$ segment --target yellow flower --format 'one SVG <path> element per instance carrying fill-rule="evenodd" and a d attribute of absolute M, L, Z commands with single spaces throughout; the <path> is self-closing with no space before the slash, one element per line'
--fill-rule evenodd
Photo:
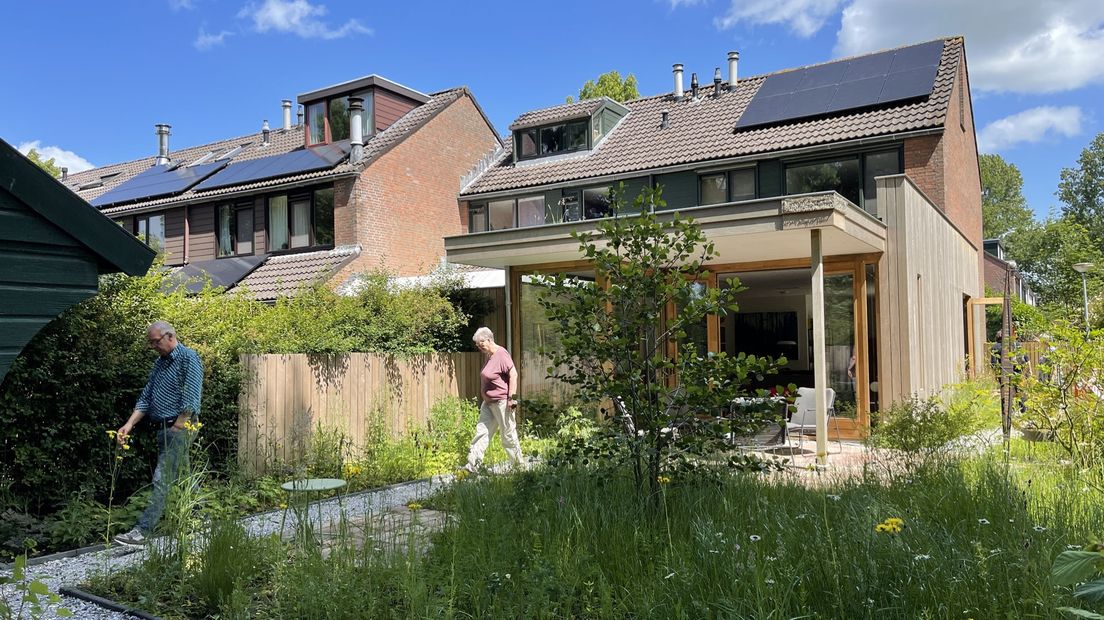
<path fill-rule="evenodd" d="M 668 484 L 672 481 L 670 477 L 661 475 L 657 477 L 657 482 L 660 484 Z"/>
<path fill-rule="evenodd" d="M 880 533 L 885 532 L 887 532 L 889 528 L 883 523 L 880 523 L 875 526 L 875 531 Z"/>
<path fill-rule="evenodd" d="M 888 518 L 883 522 L 890 526 L 894 526 L 898 528 L 904 524 L 903 520 L 899 518 Z"/>
<path fill-rule="evenodd" d="M 459 469 L 455 474 L 455 479 L 460 482 L 470 475 L 469 471 L 465 469 Z"/>
<path fill-rule="evenodd" d="M 122 447 L 123 450 L 128 450 L 130 449 L 130 445 L 125 443 Z"/>
<path fill-rule="evenodd" d="M 411 502 L 407 504 L 408 509 L 414 511 L 422 509 L 423 507 L 420 503 L 416 502 Z"/>
<path fill-rule="evenodd" d="M 106 433 L 109 438 L 115 438 L 117 434 L 117 431 L 113 430 L 107 430 Z"/>

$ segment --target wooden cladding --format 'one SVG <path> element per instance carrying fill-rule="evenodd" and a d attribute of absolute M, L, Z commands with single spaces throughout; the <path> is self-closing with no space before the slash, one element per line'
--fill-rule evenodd
<path fill-rule="evenodd" d="M 468 399 L 479 398 L 479 372 L 483 363 L 482 353 L 443 353 L 406 357 L 367 353 L 353 353 L 344 355 L 243 355 L 241 361 L 246 377 L 239 399 L 241 410 L 239 422 L 239 461 L 248 471 L 259 472 L 276 463 L 293 463 L 304 456 L 312 435 L 319 428 L 340 430 L 351 443 L 353 454 L 363 447 L 365 437 L 377 416 L 381 416 L 386 429 L 394 436 L 427 424 L 429 409 L 442 398 L 453 396 Z"/>
<path fill-rule="evenodd" d="M 412 109 L 418 106 L 417 102 L 379 88 L 373 90 L 375 113 L 376 132 L 383 131 Z"/>

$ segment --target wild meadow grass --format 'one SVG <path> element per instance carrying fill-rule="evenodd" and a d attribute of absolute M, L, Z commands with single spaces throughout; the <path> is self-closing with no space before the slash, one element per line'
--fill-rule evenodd
<path fill-rule="evenodd" d="M 449 524 L 427 546 L 393 533 L 390 545 L 342 540 L 329 555 L 290 544 L 235 541 L 235 566 L 261 566 L 257 571 L 217 569 L 200 556 L 187 574 L 157 575 L 154 564 L 98 581 L 99 592 L 118 595 L 164 617 L 205 617 L 184 613 L 169 599 L 142 590 L 148 582 L 173 584 L 176 592 L 211 601 L 204 592 L 218 592 L 222 618 L 951 618 L 1060 618 L 1055 608 L 1072 603 L 1068 588 L 1051 587 L 1047 577 L 1055 555 L 1094 539 L 1104 521 L 1104 503 L 1098 494 L 1084 492 L 1076 475 L 1051 461 L 1039 465 L 1016 460 L 1011 466 L 988 454 L 965 460 L 938 459 L 887 473 L 819 481 L 814 489 L 792 475 L 730 477 L 720 482 L 677 478 L 663 485 L 659 502 L 642 501 L 630 477 L 608 471 L 562 468 L 466 479 L 425 503 L 451 513 Z M 246 573 L 249 578 L 219 586 L 218 575 Z M 900 532 L 883 531 L 888 518 L 901 520 Z"/>

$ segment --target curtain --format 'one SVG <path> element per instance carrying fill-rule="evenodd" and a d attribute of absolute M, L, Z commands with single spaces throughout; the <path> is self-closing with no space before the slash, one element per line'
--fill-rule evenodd
<path fill-rule="evenodd" d="M 230 256 L 234 254 L 233 245 L 232 224 L 233 210 L 231 206 L 227 205 L 219 206 L 218 254 L 218 256 Z"/>
<path fill-rule="evenodd" d="M 291 248 L 305 247 L 310 245 L 310 202 L 308 198 L 304 200 L 296 200 L 292 205 Z"/>
<path fill-rule="evenodd" d="M 287 197 L 283 195 L 279 196 L 274 196 L 269 199 L 269 209 L 268 214 L 269 232 L 268 249 L 271 251 L 288 249 L 288 235 L 287 224 L 288 220 L 287 207 Z"/>

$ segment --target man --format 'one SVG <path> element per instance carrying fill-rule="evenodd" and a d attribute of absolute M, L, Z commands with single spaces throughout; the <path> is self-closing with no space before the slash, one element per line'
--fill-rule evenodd
<path fill-rule="evenodd" d="M 116 433 L 116 440 L 122 445 L 126 444 L 135 425 L 145 417 L 155 429 L 159 452 L 157 465 L 153 477 L 153 492 L 148 506 L 139 519 L 135 528 L 114 538 L 118 544 L 142 546 L 154 530 L 165 508 L 170 489 L 182 470 L 187 467 L 189 440 L 200 409 L 203 377 L 203 368 L 197 352 L 179 343 L 173 327 L 163 320 L 150 325 L 147 331 L 147 344 L 161 356 L 155 362 L 148 381 L 127 421 Z"/>
<path fill-rule="evenodd" d="M 467 463 L 463 469 L 471 473 L 480 465 L 491 438 L 497 430 L 501 429 L 501 441 L 514 467 L 522 463 L 522 455 L 517 433 L 515 413 L 517 405 L 516 394 L 518 383 L 518 374 L 511 357 L 505 348 L 495 344 L 493 334 L 489 328 L 481 327 L 474 334 L 473 343 L 484 354 L 486 361 L 480 372 L 482 401 L 475 435 L 471 444 Z"/>

